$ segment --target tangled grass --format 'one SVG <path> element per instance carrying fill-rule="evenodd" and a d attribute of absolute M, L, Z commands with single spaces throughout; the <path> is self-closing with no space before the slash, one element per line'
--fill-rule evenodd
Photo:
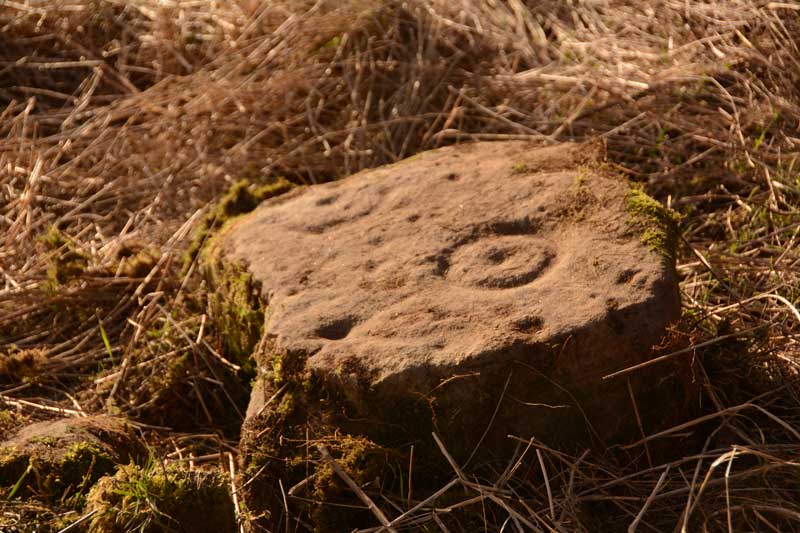
<path fill-rule="evenodd" d="M 632 0 L 373 1 L 141 0 L 0 0 L 0 401 L 4 406 L 1 429 L 7 433 L 31 420 L 106 412 L 127 416 L 164 459 L 213 464 L 235 448 L 251 375 L 225 358 L 224 342 L 210 317 L 205 286 L 191 264 L 182 270 L 180 258 L 212 201 L 241 178 L 263 185 L 284 177 L 299 184 L 327 181 L 443 145 L 474 140 L 523 139 L 543 143 L 602 139 L 610 163 L 683 215 L 683 245 L 677 262 L 685 312 L 679 332 L 693 348 L 676 355 L 696 360 L 704 413 L 695 420 L 621 448 L 572 456 L 523 439 L 507 470 L 488 480 L 454 468 L 454 481 L 444 488 L 448 503 L 356 487 L 383 530 L 462 530 L 476 524 L 507 531 L 800 530 L 797 484 L 800 450 L 800 387 L 798 383 L 800 184 L 800 6 L 794 3 L 734 0 L 636 2 Z M 3 521 L 28 521 L 37 503 L 8 502 Z M 292 516 L 289 494 L 285 519 L 292 529 L 308 527 L 304 516 Z M 80 510 L 54 510 L 32 514 L 79 517 Z M 665 460 L 660 447 L 680 450 Z"/>

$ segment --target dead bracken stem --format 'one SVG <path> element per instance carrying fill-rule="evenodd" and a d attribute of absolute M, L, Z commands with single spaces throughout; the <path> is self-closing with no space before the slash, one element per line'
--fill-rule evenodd
<path fill-rule="evenodd" d="M 231 495 L 234 507 L 235 515 L 239 532 L 244 533 L 244 518 L 242 515 L 236 488 L 236 475 L 235 460 L 232 453 L 227 453 L 229 471 L 230 477 Z"/>
<path fill-rule="evenodd" d="M 653 490 L 653 491 L 644 503 L 633 521 L 628 528 L 628 533 L 634 533 L 638 527 L 644 515 L 655 497 L 663 485 L 669 470 L 669 466 L 667 466 L 659 478 Z"/>

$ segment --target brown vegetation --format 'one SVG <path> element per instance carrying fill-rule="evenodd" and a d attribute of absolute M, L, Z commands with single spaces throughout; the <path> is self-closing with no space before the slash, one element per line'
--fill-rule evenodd
<path fill-rule="evenodd" d="M 523 439 L 504 472 L 459 471 L 441 499 L 420 499 L 420 491 L 389 492 L 374 484 L 357 489 L 373 523 L 390 520 L 393 528 L 466 530 L 483 523 L 490 529 L 559 531 L 634 530 L 796 530 L 800 521 L 797 487 L 800 417 L 797 363 L 800 170 L 800 11 L 796 4 L 745 0 L 574 3 L 563 1 L 282 1 L 32 0 L 0 3 L 0 387 L 0 428 L 8 434 L 27 421 L 107 412 L 126 417 L 138 426 L 160 460 L 232 469 L 227 453 L 235 449 L 252 372 L 229 360 L 202 281 L 192 264 L 183 271 L 180 259 L 213 199 L 242 178 L 261 186 L 283 177 L 302 184 L 329 180 L 446 144 L 481 139 L 528 139 L 543 143 L 600 138 L 606 144 L 609 162 L 683 215 L 683 247 L 677 260 L 685 309 L 679 335 L 693 347 L 672 356 L 695 358 L 706 411 L 694 421 L 642 440 L 625 447 L 570 456 Z M 80 519 L 84 509 L 13 498 L 4 503 L 3 528 L 21 527 L 34 516 L 60 523 Z M 294 513 L 296 493 L 286 486 L 287 521 L 302 530 L 309 517 Z M 336 461 L 306 442 L 307 461 Z"/>

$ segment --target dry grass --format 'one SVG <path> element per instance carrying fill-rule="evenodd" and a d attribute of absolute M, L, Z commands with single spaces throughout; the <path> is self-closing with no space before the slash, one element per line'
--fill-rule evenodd
<path fill-rule="evenodd" d="M 524 439 L 506 471 L 489 480 L 455 469 L 446 505 L 388 494 L 363 494 L 397 530 L 424 528 L 457 531 L 477 523 L 507 531 L 799 530 L 800 389 L 797 376 L 800 211 L 800 11 L 796 4 L 741 0 L 633 2 L 497 1 L 280 2 L 191 0 L 0 0 L 0 379 L 2 402 L 22 420 L 109 411 L 130 417 L 166 459 L 219 456 L 234 449 L 247 393 L 247 374 L 222 360 L 220 334 L 209 319 L 203 283 L 191 268 L 184 274 L 179 262 L 192 230 L 214 198 L 240 178 L 266 183 L 281 175 L 303 184 L 329 180 L 446 144 L 477 139 L 528 139 L 543 143 L 602 138 L 612 163 L 685 216 L 685 243 L 678 261 L 685 312 L 682 334 L 698 349 L 679 356 L 697 359 L 705 413 L 695 421 L 621 449 L 572 457 Z M 681 443 L 681 456 L 662 463 L 649 450 Z M 25 514 L 10 508 L 6 520 Z M 454 504 L 452 490 L 466 496 Z"/>

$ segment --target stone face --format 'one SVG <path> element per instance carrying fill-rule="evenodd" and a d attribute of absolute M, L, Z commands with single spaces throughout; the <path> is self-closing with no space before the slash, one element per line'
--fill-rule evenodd
<path fill-rule="evenodd" d="M 263 203 L 257 210 L 233 222 L 216 238 L 216 258 L 244 269 L 258 285 L 267 308 L 264 330 L 266 349 L 256 355 L 264 376 L 250 403 L 253 416 L 284 380 L 287 367 L 335 393 L 345 406 L 344 430 L 371 434 L 399 424 L 428 437 L 432 428 L 445 432 L 456 453 L 465 456 L 477 444 L 502 447 L 508 433 L 549 442 L 606 441 L 636 427 L 626 380 L 602 380 L 602 376 L 653 357 L 651 348 L 662 340 L 667 325 L 678 318 L 680 307 L 674 268 L 664 253 L 649 249 L 642 239 L 642 229 L 625 205 L 630 185 L 602 168 L 592 147 L 573 145 L 538 148 L 519 141 L 460 145 L 427 152 L 396 164 L 360 173 L 338 182 L 301 188 Z M 431 408 L 432 423 L 403 420 L 406 406 L 424 400 Z M 651 383 L 645 372 L 630 376 L 638 401 L 645 403 Z"/>

